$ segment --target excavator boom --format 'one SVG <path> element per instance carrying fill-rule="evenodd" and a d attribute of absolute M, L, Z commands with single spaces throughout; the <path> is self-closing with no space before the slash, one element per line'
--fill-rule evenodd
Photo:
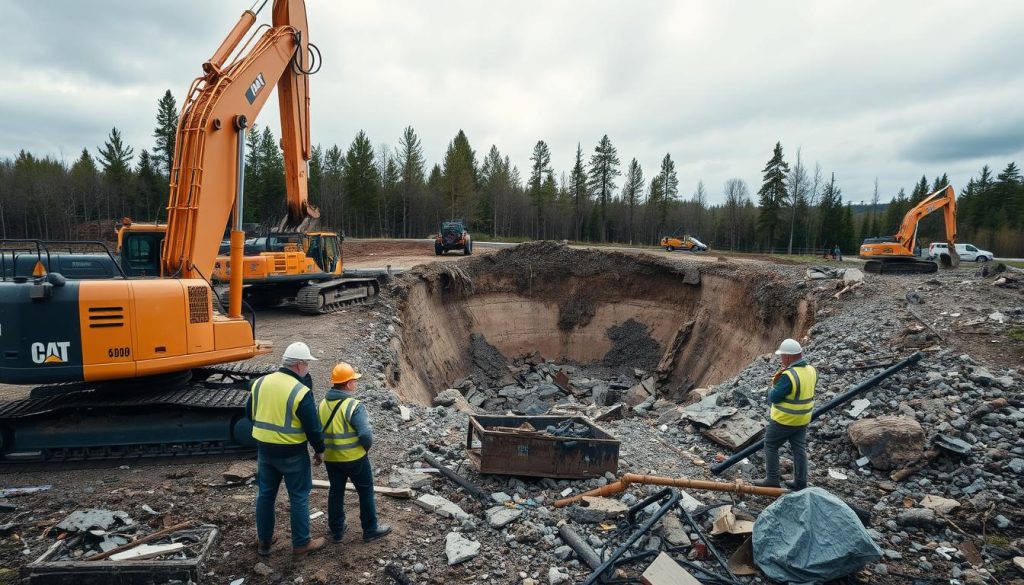
<path fill-rule="evenodd" d="M 860 249 L 860 257 L 866 260 L 865 268 L 868 272 L 897 274 L 924 273 L 936 272 L 938 266 L 934 263 L 917 259 L 914 252 L 917 241 L 917 231 L 920 220 L 930 214 L 941 209 L 943 213 L 945 226 L 945 236 L 951 250 L 950 267 L 959 265 L 959 259 L 955 252 L 956 228 L 956 193 L 951 185 L 946 186 L 930 194 L 906 213 L 896 234 L 890 237 L 866 239 Z"/>

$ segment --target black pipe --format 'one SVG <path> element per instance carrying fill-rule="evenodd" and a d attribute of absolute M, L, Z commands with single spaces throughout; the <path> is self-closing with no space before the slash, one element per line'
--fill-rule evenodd
<path fill-rule="evenodd" d="M 924 355 L 920 352 L 915 352 L 914 354 L 902 361 L 895 364 L 872 377 L 862 382 L 852 389 L 832 399 L 814 410 L 811 418 L 812 422 L 822 415 L 847 402 L 853 398 L 876 385 L 883 380 L 908 366 L 920 361 Z M 718 475 L 750 455 L 764 448 L 764 439 L 761 439 L 718 464 L 714 465 L 710 468 L 712 474 Z"/>
<path fill-rule="evenodd" d="M 428 453 L 424 452 L 421 456 L 422 460 L 437 469 L 445 477 L 463 488 L 466 492 L 480 500 L 486 502 L 490 500 L 490 494 L 486 491 L 456 473 L 441 463 Z"/>
<path fill-rule="evenodd" d="M 681 507 L 682 513 L 688 524 L 694 531 L 705 546 L 707 550 L 711 552 L 720 566 L 729 576 L 735 582 L 736 576 L 729 567 L 725 559 L 706 536 L 698 523 L 685 507 Z"/>

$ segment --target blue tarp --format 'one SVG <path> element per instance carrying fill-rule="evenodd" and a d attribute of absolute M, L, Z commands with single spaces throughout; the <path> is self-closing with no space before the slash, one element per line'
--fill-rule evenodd
<path fill-rule="evenodd" d="M 821 583 L 854 573 L 868 563 L 881 557 L 882 551 L 874 542 L 852 509 L 839 499 L 821 488 L 812 487 L 783 496 L 767 507 L 758 517 L 754 525 L 752 542 L 755 562 L 767 578 L 784 583 Z"/>

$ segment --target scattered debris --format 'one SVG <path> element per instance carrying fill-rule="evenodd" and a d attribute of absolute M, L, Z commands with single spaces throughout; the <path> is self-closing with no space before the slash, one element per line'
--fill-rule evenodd
<path fill-rule="evenodd" d="M 433 494 L 423 494 L 413 502 L 417 505 L 426 510 L 444 517 L 451 517 L 461 521 L 470 518 L 470 515 L 463 510 L 460 506 L 440 496 Z"/>
<path fill-rule="evenodd" d="M 448 565 L 451 566 L 464 562 L 478 555 L 482 545 L 477 541 L 471 540 L 456 532 L 451 532 L 446 535 L 445 542 L 445 551 Z"/>
<path fill-rule="evenodd" d="M 690 573 L 671 558 L 668 554 L 661 552 L 647 568 L 641 576 L 641 581 L 646 585 L 700 585 L 700 582 Z"/>
<path fill-rule="evenodd" d="M 413 497 L 413 490 L 409 488 L 395 488 L 375 485 L 373 489 L 375 494 L 400 499 L 409 499 Z M 312 484 L 314 489 L 330 489 L 330 482 L 326 480 L 313 480 Z M 347 482 L 345 487 L 346 491 L 357 491 L 355 486 L 351 482 Z"/>
<path fill-rule="evenodd" d="M 39 485 L 37 486 L 20 487 L 10 488 L 0 488 L 0 498 L 4 498 L 37 493 L 50 490 L 53 485 Z"/>

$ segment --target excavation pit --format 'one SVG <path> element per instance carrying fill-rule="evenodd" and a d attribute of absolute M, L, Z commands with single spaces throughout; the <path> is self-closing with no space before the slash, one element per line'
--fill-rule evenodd
<path fill-rule="evenodd" d="M 642 370 L 641 378 L 653 378 L 658 396 L 676 400 L 692 388 L 716 384 L 732 376 L 758 356 L 772 351 L 782 338 L 802 336 L 812 323 L 811 302 L 789 280 L 768 267 L 720 262 L 671 262 L 647 255 L 574 248 L 550 242 L 536 242 L 455 263 L 435 263 L 418 267 L 400 276 L 396 288 L 401 328 L 391 342 L 398 361 L 388 371 L 389 384 L 406 400 L 429 405 L 439 393 L 456 385 L 485 389 L 491 395 L 516 392 L 513 386 L 524 386 L 525 365 L 553 362 L 630 378 Z M 554 380 L 532 368 L 531 380 L 550 387 Z M 486 410 L 504 411 L 506 404 Z"/>

